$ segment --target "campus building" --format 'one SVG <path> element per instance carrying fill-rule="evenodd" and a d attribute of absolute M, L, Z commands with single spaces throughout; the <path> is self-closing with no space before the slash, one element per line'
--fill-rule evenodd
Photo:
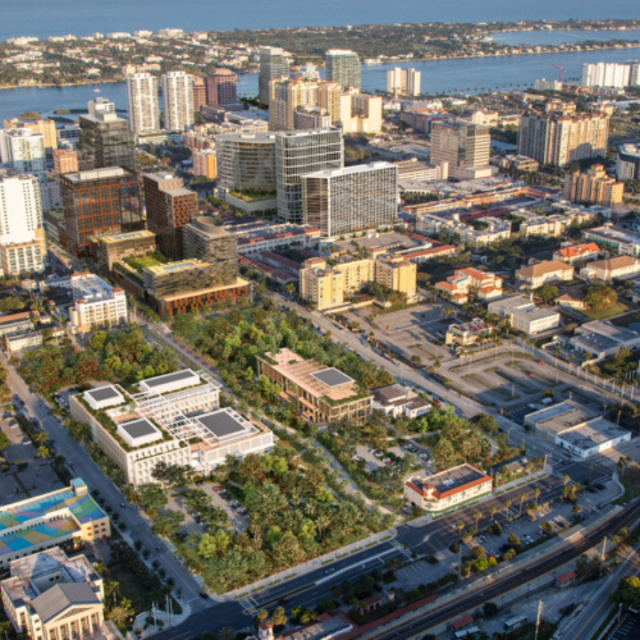
<path fill-rule="evenodd" d="M 97 327 L 102 328 L 110 328 L 127 324 L 128 318 L 126 294 L 122 289 L 113 287 L 95 274 L 89 273 L 77 273 L 71 276 L 71 285 L 74 302 L 74 306 L 70 311 L 71 324 L 76 332 L 85 333 L 93 330 Z"/>
<path fill-rule="evenodd" d="M 183 258 L 183 246 L 182 227 L 193 220 L 198 211 L 197 196 L 195 192 L 185 188 L 183 179 L 166 172 L 151 174 L 144 174 L 143 178 L 147 216 L 147 226 L 150 231 L 156 234 L 156 241 L 159 251 L 167 258 L 171 260 L 179 260 Z"/>
<path fill-rule="evenodd" d="M 564 247 L 554 252 L 552 258 L 555 261 L 563 261 L 569 264 L 579 261 L 586 261 L 594 259 L 598 257 L 601 250 L 595 242 L 588 243 Z"/>
<path fill-rule="evenodd" d="M 319 228 L 323 237 L 332 237 L 356 232 L 367 228 L 392 227 L 398 212 L 397 197 L 397 166 L 386 162 L 377 162 L 371 164 L 354 166 L 337 169 L 327 169 L 306 174 L 302 178 L 303 222 Z"/>
<path fill-rule="evenodd" d="M 628 255 L 624 255 L 591 262 L 580 270 L 580 275 L 586 279 L 595 280 L 599 280 L 605 282 L 610 282 L 616 279 L 628 279 L 640 275 L 640 260 Z"/>
<path fill-rule="evenodd" d="M 629 255 L 636 257 L 640 257 L 640 233 L 620 227 L 608 223 L 600 227 L 589 228 L 583 231 L 583 239 L 595 242 L 598 246 L 609 249 L 621 255 Z"/>
<path fill-rule="evenodd" d="M 524 296 L 513 296 L 489 302 L 488 307 L 488 313 L 497 315 L 502 320 L 508 320 L 513 328 L 531 335 L 538 334 L 559 327 L 560 323 L 560 314 L 556 309 L 536 308 L 531 300 Z"/>
<path fill-rule="evenodd" d="M 53 548 L 27 557 L 13 560 L 8 567 L 11 576 L 0 582 L 2 602 L 8 618 L 16 632 L 34 640 L 65 640 L 73 638 L 92 638 L 96 640 L 114 640 L 120 636 L 112 622 L 105 621 L 104 610 L 104 581 L 83 554 L 69 559 L 61 549 Z"/>
<path fill-rule="evenodd" d="M 220 385 L 206 372 L 188 369 L 142 380 L 136 389 L 128 392 L 117 385 L 104 385 L 70 397 L 71 415 L 79 422 L 90 425 L 94 439 L 123 472 L 124 482 L 138 485 L 154 481 L 153 472 L 157 464 L 188 466 L 201 473 L 208 475 L 229 456 L 243 457 L 251 453 L 265 453 L 274 447 L 273 433 L 260 423 L 248 421 L 233 409 L 219 407 Z"/>
<path fill-rule="evenodd" d="M 67 542 L 73 546 L 77 543 L 109 539 L 111 535 L 110 520 L 90 495 L 86 484 L 81 478 L 74 478 L 69 487 L 8 504 L 0 507 L 0 569 L 6 570 L 12 561 Z"/>
<path fill-rule="evenodd" d="M 493 482 L 492 478 L 469 464 L 464 464 L 428 477 L 413 477 L 404 484 L 404 496 L 410 504 L 430 512 L 440 512 L 453 507 L 460 507 L 465 503 L 479 498 L 492 492 Z"/>
<path fill-rule="evenodd" d="M 565 262 L 552 260 L 550 261 L 544 261 L 518 269 L 515 273 L 517 281 L 521 281 L 527 285 L 532 289 L 536 289 L 550 282 L 565 281 L 571 281 L 574 276 L 574 268 Z"/>
<path fill-rule="evenodd" d="M 574 334 L 568 341 L 571 346 L 577 350 L 590 355 L 589 363 L 594 363 L 607 357 L 617 354 L 621 349 L 625 348 L 631 351 L 640 347 L 640 335 L 632 330 L 614 325 L 607 321 L 595 320 L 576 327 Z"/>
<path fill-rule="evenodd" d="M 82 257 L 89 255 L 91 240 L 102 235 L 115 234 L 144 229 L 139 181 L 137 175 L 121 167 L 114 166 L 92 170 L 66 174 L 60 177 L 60 183 L 65 225 L 66 248 L 73 256 Z"/>
<path fill-rule="evenodd" d="M 587 458 L 610 449 L 619 444 L 631 440 L 631 433 L 604 419 L 600 414 L 569 400 L 561 403 L 548 407 L 525 416 L 525 426 L 532 428 L 538 436 L 549 441 L 581 458 Z"/>
<path fill-rule="evenodd" d="M 258 368 L 258 376 L 264 375 L 272 381 L 280 386 L 282 401 L 295 403 L 302 417 L 311 423 L 322 424 L 345 419 L 357 425 L 365 424 L 372 410 L 372 397 L 366 390 L 360 389 L 353 379 L 335 368 L 328 368 L 314 360 L 306 360 L 288 349 L 284 348 L 277 353 L 268 353 L 256 357 Z"/>

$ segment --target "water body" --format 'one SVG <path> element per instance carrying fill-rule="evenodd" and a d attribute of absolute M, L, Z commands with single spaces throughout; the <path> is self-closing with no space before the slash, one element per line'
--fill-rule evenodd
<path fill-rule="evenodd" d="M 306 2 L 302 0 L 235 0 L 232 4 L 225 0 L 111 0 L 107 2 L 88 2 L 84 0 L 27 0 L 2 2 L 2 19 L 0 23 L 0 41 L 12 37 L 27 35 L 42 37 L 67 34 L 88 35 L 96 31 L 106 32 L 148 29 L 155 31 L 165 27 L 182 28 L 186 30 L 223 30 L 305 26 L 415 22 L 460 22 L 534 20 L 545 19 L 549 20 L 618 18 L 623 19 L 640 17 L 640 5 L 632 0 L 538 0 L 534 2 L 495 0 L 461 0 L 446 4 L 438 0 L 406 0 L 396 3 L 385 0 L 325 0 L 321 2 Z"/>
<path fill-rule="evenodd" d="M 631 41 L 640 41 L 640 30 L 607 31 L 573 30 L 555 30 L 553 31 L 532 31 L 510 32 L 497 32 L 491 34 L 495 42 L 506 45 L 524 45 L 535 46 L 539 45 L 574 44 L 587 40 L 601 42 L 617 39 Z"/>
<path fill-rule="evenodd" d="M 365 91 L 386 90 L 386 71 L 396 65 L 405 68 L 413 66 L 422 72 L 422 91 L 430 94 L 461 91 L 473 93 L 483 90 L 531 86 L 538 78 L 556 79 L 558 71 L 550 65 L 564 65 L 566 78 L 580 78 L 582 63 L 587 62 L 623 62 L 640 55 L 640 49 L 552 54 L 526 55 L 491 58 L 479 58 L 362 66 L 362 86 Z M 88 101 L 98 96 L 102 96 L 113 101 L 118 109 L 123 110 L 127 108 L 125 83 L 105 83 L 93 85 L 39 88 L 35 87 L 0 90 L 0 121 L 27 111 L 35 111 L 50 117 L 56 109 L 85 109 Z M 256 95 L 258 88 L 257 74 L 246 74 L 239 76 L 238 91 L 239 95 Z"/>

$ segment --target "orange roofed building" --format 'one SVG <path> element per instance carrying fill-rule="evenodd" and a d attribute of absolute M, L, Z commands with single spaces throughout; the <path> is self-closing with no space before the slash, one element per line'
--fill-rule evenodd
<path fill-rule="evenodd" d="M 492 478 L 474 467 L 466 463 L 425 478 L 415 476 L 405 482 L 404 489 L 405 498 L 412 504 L 430 512 L 439 512 L 456 506 L 460 506 L 469 501 L 492 492 Z"/>
<path fill-rule="evenodd" d="M 600 249 L 594 241 L 589 243 L 566 247 L 565 247 L 554 252 L 553 256 L 553 260 L 566 262 L 570 264 L 579 260 L 590 260 L 599 257 Z"/>
<path fill-rule="evenodd" d="M 476 290 L 479 299 L 484 300 L 502 296 L 502 279 L 498 277 L 493 273 L 480 271 L 474 268 L 464 268 L 466 269 L 456 270 L 453 275 L 449 276 L 446 281 L 439 282 L 435 285 L 437 289 L 446 293 L 451 297 L 452 302 L 459 304 L 467 304 L 469 297 L 470 290 Z"/>

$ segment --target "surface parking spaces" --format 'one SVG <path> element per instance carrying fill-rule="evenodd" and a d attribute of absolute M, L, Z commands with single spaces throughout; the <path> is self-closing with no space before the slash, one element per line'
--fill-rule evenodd
<path fill-rule="evenodd" d="M 611 640 L 637 640 L 640 636 L 640 614 L 627 613 L 621 624 L 612 636 L 610 636 Z"/>

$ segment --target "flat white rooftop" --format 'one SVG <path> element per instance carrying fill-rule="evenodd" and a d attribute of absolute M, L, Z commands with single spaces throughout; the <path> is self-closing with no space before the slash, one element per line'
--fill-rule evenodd
<path fill-rule="evenodd" d="M 201 377 L 190 369 L 185 369 L 180 371 L 146 379 L 140 382 L 140 388 L 143 392 L 157 394 L 161 394 L 174 391 L 201 384 Z"/>

